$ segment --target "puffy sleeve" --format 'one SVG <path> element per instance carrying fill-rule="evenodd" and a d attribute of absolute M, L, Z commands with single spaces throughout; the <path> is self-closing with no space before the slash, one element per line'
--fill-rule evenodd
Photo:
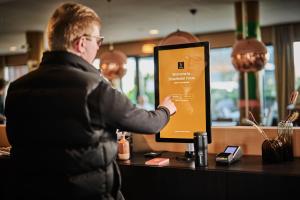
<path fill-rule="evenodd" d="M 132 104 L 128 98 L 123 94 L 117 90 L 111 87 L 107 82 L 104 81 L 99 83 L 98 88 L 95 88 L 99 94 L 99 103 L 101 115 L 104 122 L 110 126 L 121 130 L 134 132 L 141 133 L 157 133 L 166 125 L 169 120 L 170 116 L 169 110 L 164 107 L 159 107 L 154 111 L 147 111 L 143 109 L 139 108 Z"/>

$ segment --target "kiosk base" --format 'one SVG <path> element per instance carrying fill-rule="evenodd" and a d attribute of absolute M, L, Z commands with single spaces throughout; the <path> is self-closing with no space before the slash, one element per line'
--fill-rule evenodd
<path fill-rule="evenodd" d="M 187 145 L 187 149 L 182 157 L 178 156 L 177 155 L 176 160 L 190 162 L 194 161 L 194 155 L 195 157 L 194 151 L 194 147 L 193 143 L 188 143 Z"/>

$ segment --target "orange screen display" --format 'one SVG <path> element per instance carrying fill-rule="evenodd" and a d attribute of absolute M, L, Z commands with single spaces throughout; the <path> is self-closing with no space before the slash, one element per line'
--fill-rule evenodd
<path fill-rule="evenodd" d="M 172 96 L 172 99 L 177 108 L 176 114 L 171 117 L 169 122 L 166 127 L 163 128 L 160 133 L 160 138 L 191 139 L 193 138 L 193 133 L 197 131 L 201 132 L 206 131 L 206 106 L 205 69 L 205 50 L 204 46 L 199 46 L 195 47 L 163 50 L 158 51 L 158 79 L 159 83 L 158 87 L 159 93 L 159 103 L 167 96 Z"/>

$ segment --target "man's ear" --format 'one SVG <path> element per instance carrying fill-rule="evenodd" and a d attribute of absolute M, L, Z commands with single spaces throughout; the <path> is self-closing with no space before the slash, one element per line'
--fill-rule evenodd
<path fill-rule="evenodd" d="M 82 37 L 80 38 L 74 42 L 73 47 L 76 52 L 80 53 L 80 54 L 85 52 L 86 41 L 85 37 Z"/>

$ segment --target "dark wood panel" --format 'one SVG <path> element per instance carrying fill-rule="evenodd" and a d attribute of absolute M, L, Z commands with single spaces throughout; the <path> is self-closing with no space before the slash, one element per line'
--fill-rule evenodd
<path fill-rule="evenodd" d="M 225 174 L 218 172 L 208 172 L 203 170 L 195 171 L 187 169 L 157 167 L 132 166 L 126 165 L 120 165 L 122 176 L 122 191 L 126 200 L 142 199 L 144 200 L 157 199 L 222 199 L 225 195 Z"/>
<path fill-rule="evenodd" d="M 227 199 L 234 200 L 247 199 L 273 199 L 271 200 L 278 199 L 287 199 L 293 196 L 299 196 L 298 191 L 298 184 L 300 180 L 300 177 L 296 176 L 284 176 L 280 175 L 280 176 L 270 174 L 266 175 L 247 173 L 232 173 L 227 176 L 226 181 L 226 185 L 228 185 Z"/>
<path fill-rule="evenodd" d="M 292 195 L 298 196 L 297 185 L 300 181 L 300 160 L 296 159 L 292 162 L 288 162 L 277 164 L 262 164 L 261 156 L 244 156 L 241 161 L 229 166 L 220 166 L 215 164 L 214 155 L 209 155 L 209 164 L 206 168 L 194 169 L 194 162 L 187 162 L 179 161 L 174 158 L 180 154 L 166 153 L 163 156 L 171 158 L 170 166 L 160 167 L 152 167 L 144 165 L 146 159 L 141 154 L 137 154 L 129 161 L 120 161 L 119 164 L 121 171 L 123 180 L 122 191 L 127 200 L 144 199 L 198 199 L 212 199 L 216 200 L 221 199 L 235 200 L 246 199 L 270 199 L 274 200 L 279 199 L 286 199 Z"/>
<path fill-rule="evenodd" d="M 144 164 L 147 159 L 141 154 L 135 154 L 130 161 L 118 161 L 122 176 L 122 192 L 127 200 L 151 200 L 162 199 L 166 200 L 171 199 L 212 199 L 216 200 L 221 199 L 231 200 L 250 199 L 270 199 L 274 200 L 281 199 L 287 199 L 293 196 L 299 196 L 298 191 L 300 180 L 300 159 L 296 158 L 294 161 L 277 164 L 262 164 L 261 156 L 246 156 L 242 157 L 241 161 L 229 166 L 219 166 L 214 162 L 215 155 L 209 155 L 208 166 L 203 168 L 195 169 L 193 162 L 186 162 L 175 159 L 183 154 L 171 153 L 164 153 L 163 156 L 170 158 L 170 165 L 161 167 L 147 166 Z M 6 184 L 9 180 L 11 166 L 9 157 L 0 157 L 0 199 L 4 192 Z"/>

